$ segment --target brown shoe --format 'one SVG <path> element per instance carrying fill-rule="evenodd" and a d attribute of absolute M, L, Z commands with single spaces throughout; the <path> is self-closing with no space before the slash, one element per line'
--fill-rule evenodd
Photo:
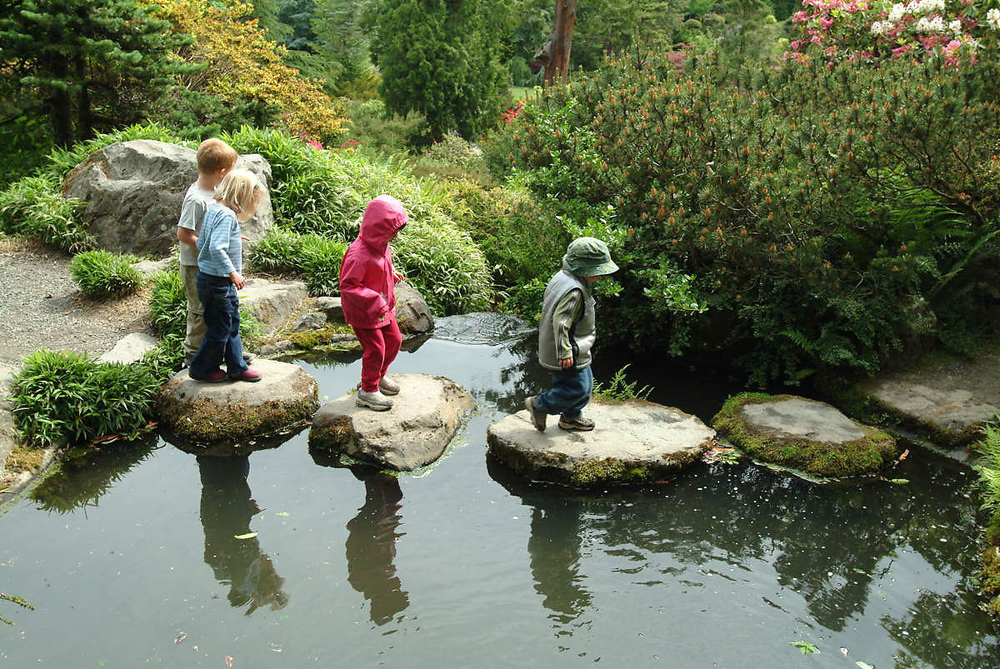
<path fill-rule="evenodd" d="M 564 416 L 560 416 L 558 427 L 564 430 L 573 431 L 592 431 L 595 427 L 595 422 L 582 415 L 578 417 L 572 418 Z"/>
<path fill-rule="evenodd" d="M 525 398 L 525 406 L 528 411 L 534 426 L 538 431 L 544 431 L 546 428 L 547 418 L 547 414 L 537 409 L 536 401 L 537 396 Z"/>

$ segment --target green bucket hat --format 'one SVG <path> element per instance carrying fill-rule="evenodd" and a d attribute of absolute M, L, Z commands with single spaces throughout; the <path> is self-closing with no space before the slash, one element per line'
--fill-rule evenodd
<path fill-rule="evenodd" d="M 616 272 L 619 268 L 611 259 L 609 248 L 605 242 L 592 237 L 583 237 L 573 240 L 568 246 L 567 251 L 563 258 L 563 267 L 579 277 L 607 275 Z"/>

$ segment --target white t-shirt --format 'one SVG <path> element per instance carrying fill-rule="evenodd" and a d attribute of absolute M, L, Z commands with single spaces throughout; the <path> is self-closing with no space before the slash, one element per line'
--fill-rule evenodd
<path fill-rule="evenodd" d="M 214 191 L 203 190 L 195 183 L 189 187 L 184 197 L 180 217 L 176 226 L 193 230 L 199 235 L 206 211 L 210 205 L 215 204 Z M 180 265 L 197 266 L 199 250 L 191 247 L 184 243 L 180 243 Z"/>

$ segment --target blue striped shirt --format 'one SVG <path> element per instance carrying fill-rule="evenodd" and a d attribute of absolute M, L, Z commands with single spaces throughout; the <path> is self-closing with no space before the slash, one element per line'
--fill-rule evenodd
<path fill-rule="evenodd" d="M 223 277 L 235 272 L 242 273 L 242 242 L 240 225 L 234 212 L 227 207 L 217 203 L 210 206 L 206 212 L 197 243 L 199 249 L 198 262 L 199 270 L 206 274 Z"/>

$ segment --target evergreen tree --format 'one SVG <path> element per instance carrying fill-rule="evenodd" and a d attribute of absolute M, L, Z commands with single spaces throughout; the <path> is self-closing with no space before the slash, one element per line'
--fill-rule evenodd
<path fill-rule="evenodd" d="M 388 109 L 401 116 L 413 111 L 421 112 L 427 120 L 432 138 L 438 141 L 447 131 L 456 130 L 464 137 L 469 138 L 486 129 L 498 116 L 500 109 L 500 95 L 506 69 L 500 62 L 503 36 L 502 32 L 508 25 L 506 4 L 499 0 L 375 0 L 370 17 L 374 32 L 371 48 L 383 79 L 379 90 Z"/>
<path fill-rule="evenodd" d="M 338 72 L 338 80 L 349 81 L 359 78 L 369 67 L 368 56 L 369 41 L 361 26 L 361 18 L 370 0 L 316 0 L 311 26 L 319 44 L 316 49 L 331 70 Z"/>
<path fill-rule="evenodd" d="M 250 4 L 254 7 L 250 17 L 258 19 L 258 25 L 262 28 L 269 39 L 276 42 L 283 42 L 291 33 L 291 28 L 282 22 L 279 16 L 281 8 L 279 4 L 278 0 L 252 0 Z"/>
<path fill-rule="evenodd" d="M 168 57 L 174 49 L 190 43 L 190 38 L 170 31 L 170 23 L 152 17 L 146 7 L 135 0 L 13 0 L 0 20 L 0 75 L 30 89 L 43 103 L 43 111 L 52 124 L 54 141 L 61 146 L 92 136 L 96 127 L 108 128 L 140 119 L 144 108 L 171 82 L 171 75 L 193 69 Z"/>

